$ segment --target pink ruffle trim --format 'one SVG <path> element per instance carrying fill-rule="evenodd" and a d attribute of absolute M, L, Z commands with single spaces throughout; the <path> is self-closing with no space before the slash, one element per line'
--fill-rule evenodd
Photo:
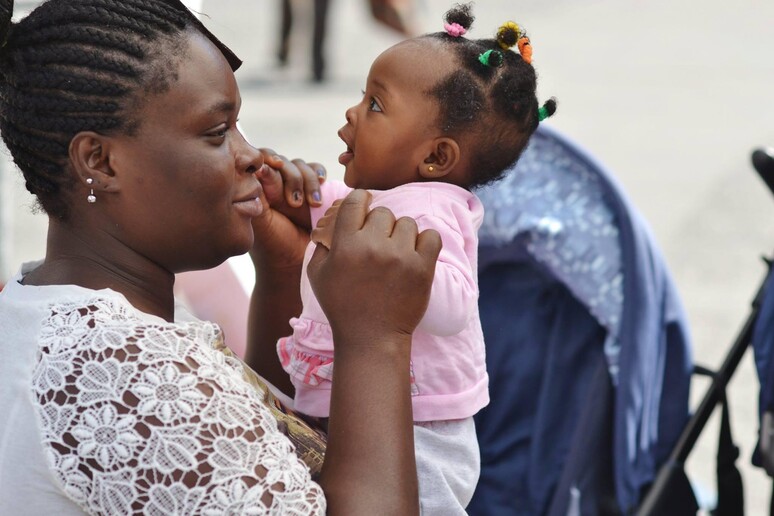
<path fill-rule="evenodd" d="M 333 357 L 303 351 L 299 350 L 296 342 L 293 336 L 288 337 L 279 339 L 277 346 L 277 350 L 282 367 L 291 377 L 296 383 L 312 386 L 318 386 L 325 383 L 330 383 L 332 379 L 333 369 Z"/>

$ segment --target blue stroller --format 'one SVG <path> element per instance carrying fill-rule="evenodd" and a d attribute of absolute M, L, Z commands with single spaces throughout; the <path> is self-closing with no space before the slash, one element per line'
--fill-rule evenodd
<path fill-rule="evenodd" d="M 687 325 L 681 304 L 663 259 L 645 225 L 604 167 L 564 136 L 542 123 L 519 161 L 505 179 L 478 191 L 487 211 L 480 233 L 479 273 L 481 318 L 487 347 L 491 403 L 475 417 L 483 461 L 479 485 L 468 510 L 471 515 L 589 515 L 628 514 L 636 510 L 674 446 L 689 417 L 688 396 L 692 366 Z M 683 495 L 685 507 L 696 509 L 690 487 Z"/>

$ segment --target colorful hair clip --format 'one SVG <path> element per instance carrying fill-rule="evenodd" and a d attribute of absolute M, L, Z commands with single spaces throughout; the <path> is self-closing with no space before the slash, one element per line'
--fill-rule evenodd
<path fill-rule="evenodd" d="M 503 50 L 507 50 L 516 44 L 519 38 L 524 35 L 518 25 L 512 21 L 508 21 L 499 27 L 496 35 L 496 39 L 498 43 Z"/>
<path fill-rule="evenodd" d="M 490 49 L 479 55 L 478 59 L 483 65 L 493 67 L 495 68 L 501 66 L 503 63 L 503 54 L 498 50 L 494 50 Z"/>
<path fill-rule="evenodd" d="M 538 121 L 541 122 L 554 114 L 556 110 L 557 105 L 556 98 L 552 97 L 544 103 L 538 110 Z"/>
<path fill-rule="evenodd" d="M 449 35 L 453 37 L 459 37 L 464 35 L 468 30 L 458 23 L 454 22 L 452 23 L 444 23 L 444 28 Z"/>
<path fill-rule="evenodd" d="M 531 64 L 532 58 L 532 47 L 529 38 L 525 36 L 519 38 L 517 43 L 520 54 L 522 58 L 527 64 Z"/>

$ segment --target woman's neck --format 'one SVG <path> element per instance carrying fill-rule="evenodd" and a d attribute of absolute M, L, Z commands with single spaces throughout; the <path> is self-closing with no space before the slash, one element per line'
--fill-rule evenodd
<path fill-rule="evenodd" d="M 154 315 L 171 322 L 174 318 L 174 274 L 132 250 L 104 232 L 79 230 L 67 224 L 51 221 L 49 225 L 46 256 L 43 264 L 25 276 L 24 283 L 34 285 L 48 285 L 71 284 L 95 290 L 109 288 L 124 295 L 131 304 L 140 311 Z"/>

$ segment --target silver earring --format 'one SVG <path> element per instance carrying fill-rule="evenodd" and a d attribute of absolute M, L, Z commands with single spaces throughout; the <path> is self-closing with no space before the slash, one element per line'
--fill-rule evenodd
<path fill-rule="evenodd" d="M 91 188 L 90 191 L 89 195 L 87 197 L 87 202 L 90 203 L 95 203 L 96 201 L 96 197 L 94 194 L 93 188 Z M 86 182 L 89 186 L 93 184 L 93 180 L 92 178 L 88 178 L 87 177 Z"/>

